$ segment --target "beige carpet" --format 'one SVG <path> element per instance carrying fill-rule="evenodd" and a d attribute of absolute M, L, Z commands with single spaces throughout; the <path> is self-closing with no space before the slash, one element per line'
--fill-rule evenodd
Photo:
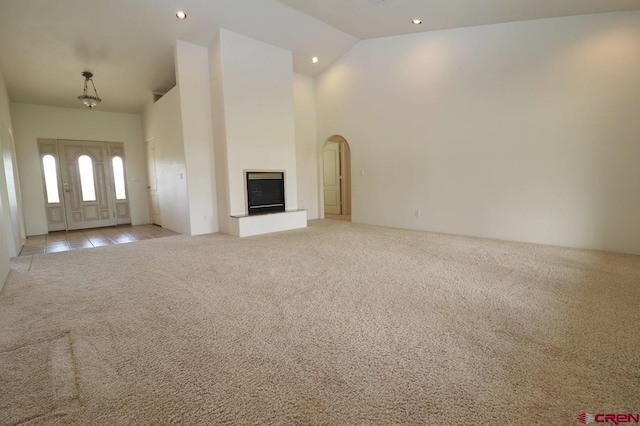
<path fill-rule="evenodd" d="M 0 424 L 149 425 L 184 424 L 308 424 L 312 425 L 419 424 L 575 424 L 579 413 L 640 412 L 640 257 L 378 228 L 328 220 L 311 222 L 310 229 L 243 239 L 219 235 L 195 237 L 178 236 L 111 247 L 18 258 L 0 298 Z"/>

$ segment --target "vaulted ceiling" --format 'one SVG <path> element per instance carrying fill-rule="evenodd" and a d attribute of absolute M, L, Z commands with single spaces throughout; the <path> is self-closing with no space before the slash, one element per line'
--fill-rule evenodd
<path fill-rule="evenodd" d="M 325 22 L 360 39 L 366 39 L 420 32 L 537 19 L 640 9 L 640 1 L 636 0 L 278 0 L 283 3 Z M 423 22 L 420 26 L 409 25 L 412 19 L 419 19 Z"/>
<path fill-rule="evenodd" d="M 561 16 L 640 9 L 640 0 L 279 0 L 0 0 L 0 64 L 12 102 L 83 108 L 76 96 L 82 93 L 83 79 L 80 74 L 83 70 L 91 70 L 102 102 L 98 109 L 105 111 L 139 113 L 153 91 L 165 91 L 175 84 L 173 60 L 175 39 L 179 39 L 208 47 L 220 27 L 293 51 L 294 71 L 315 77 L 360 40 L 423 31 Z M 176 20 L 176 10 L 183 10 L 189 15 L 185 21 Z M 423 25 L 413 25 L 410 21 L 415 18 L 422 19 Z M 313 56 L 320 58 L 317 64 L 310 63 Z"/>

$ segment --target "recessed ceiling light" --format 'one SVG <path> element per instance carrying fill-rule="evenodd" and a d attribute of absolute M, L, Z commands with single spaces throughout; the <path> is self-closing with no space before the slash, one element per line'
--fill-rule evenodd
<path fill-rule="evenodd" d="M 312 63 L 318 63 L 319 60 L 318 57 L 313 57 L 312 59 Z"/>
<path fill-rule="evenodd" d="M 184 11 L 180 10 L 176 12 L 176 15 L 177 19 L 181 20 L 185 20 L 187 18 L 187 14 Z"/>
<path fill-rule="evenodd" d="M 412 22 L 414 25 L 418 25 L 422 24 L 422 20 L 418 19 L 413 19 Z"/>

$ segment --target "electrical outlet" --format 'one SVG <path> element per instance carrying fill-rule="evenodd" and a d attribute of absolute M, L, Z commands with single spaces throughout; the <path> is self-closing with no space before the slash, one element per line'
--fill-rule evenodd
<path fill-rule="evenodd" d="M 421 210 L 417 209 L 415 211 L 415 217 L 421 217 Z"/>

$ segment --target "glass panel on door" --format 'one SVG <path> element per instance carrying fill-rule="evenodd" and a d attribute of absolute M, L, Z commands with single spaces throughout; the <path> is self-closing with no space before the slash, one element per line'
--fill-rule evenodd
<path fill-rule="evenodd" d="M 93 164 L 91 158 L 86 155 L 81 155 L 78 159 L 78 163 L 80 179 L 81 183 L 82 201 L 86 202 L 89 201 L 96 201 L 95 185 L 94 176 Z"/>

